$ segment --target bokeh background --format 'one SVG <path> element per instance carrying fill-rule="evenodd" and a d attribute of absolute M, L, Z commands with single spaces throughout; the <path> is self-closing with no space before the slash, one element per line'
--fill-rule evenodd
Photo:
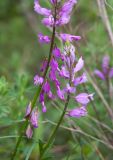
<path fill-rule="evenodd" d="M 93 77 L 92 79 L 93 73 L 95 68 L 101 68 L 101 62 L 104 55 L 107 54 L 110 56 L 110 65 L 113 66 L 113 47 L 108 32 L 100 14 L 97 2 L 96 0 L 78 0 L 78 3 L 74 9 L 70 23 L 64 27 L 62 27 L 60 31 L 82 36 L 82 39 L 79 43 L 75 44 L 80 55 L 82 55 L 85 61 L 87 71 L 90 79 L 86 86 L 81 87 L 80 90 L 86 89 L 90 92 L 95 92 L 95 99 L 92 105 L 90 103 L 88 109 L 89 113 L 89 117 L 83 118 L 79 120 L 71 119 L 64 120 L 64 124 L 57 134 L 54 146 L 51 151 L 54 155 L 53 159 L 70 160 L 113 160 L 113 129 L 112 120 L 106 110 L 106 104 L 113 109 L 113 101 L 109 99 L 109 95 L 105 83 Z M 43 59 L 48 56 L 49 46 L 47 45 L 43 46 L 38 43 L 37 34 L 42 31 L 44 34 L 51 35 L 51 31 L 43 26 L 41 23 L 41 17 L 34 12 L 33 7 L 33 0 L 1 0 L 0 3 L 0 159 L 8 160 L 15 146 L 19 134 L 21 130 L 21 127 L 26 106 L 33 96 L 36 90 L 36 89 L 33 85 L 33 76 L 39 72 L 40 66 Z M 47 100 L 48 112 L 44 115 L 40 114 L 40 127 L 37 129 L 33 140 L 29 141 L 24 137 L 19 149 L 16 159 L 19 160 L 28 159 L 33 160 L 37 159 L 39 153 L 38 148 L 38 140 L 40 139 L 47 140 L 51 130 L 58 118 L 63 108 L 63 103 L 59 101 L 53 102 Z M 113 0 L 108 0 L 105 5 L 108 16 L 111 29 L 113 30 Z M 42 6 L 49 6 L 48 0 L 41 1 Z M 113 80 L 111 80 L 111 85 L 112 87 Z M 73 102 L 69 105 L 74 106 Z M 101 122 L 104 126 L 100 125 Z"/>

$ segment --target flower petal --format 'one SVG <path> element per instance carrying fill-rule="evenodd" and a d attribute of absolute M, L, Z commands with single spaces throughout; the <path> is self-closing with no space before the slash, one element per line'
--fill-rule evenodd
<path fill-rule="evenodd" d="M 70 41 L 68 42 L 77 41 L 81 39 L 81 37 L 79 36 L 77 36 L 64 33 L 62 33 L 61 32 L 60 37 L 63 42 Z"/>
<path fill-rule="evenodd" d="M 52 40 L 48 37 L 50 36 L 46 36 L 41 33 L 38 34 L 38 39 L 40 43 L 45 44 L 51 43 L 49 42 Z"/>
<path fill-rule="evenodd" d="M 36 107 L 32 112 L 31 114 L 30 121 L 33 127 L 36 128 L 38 127 L 38 109 Z"/>
<path fill-rule="evenodd" d="M 71 117 L 79 118 L 87 115 L 87 111 L 85 106 L 80 107 L 79 109 L 79 107 L 69 111 L 67 115 Z"/>
<path fill-rule="evenodd" d="M 30 102 L 26 109 L 26 112 L 25 117 L 28 117 L 30 115 L 31 111 L 31 102 Z"/>
<path fill-rule="evenodd" d="M 40 76 L 36 75 L 34 77 L 34 85 L 38 85 L 42 84 L 44 79 L 42 78 L 44 77 L 38 77 Z"/>
<path fill-rule="evenodd" d="M 96 76 L 103 80 L 105 80 L 106 79 L 104 75 L 101 71 L 96 69 L 94 72 Z"/>
<path fill-rule="evenodd" d="M 74 69 L 74 73 L 78 72 L 79 71 L 83 68 L 84 64 L 84 59 L 83 61 L 82 56 L 78 61 L 78 62 L 75 67 Z"/>
<path fill-rule="evenodd" d="M 76 101 L 84 105 L 86 105 L 91 101 L 89 100 L 93 100 L 93 96 L 94 94 L 83 93 L 79 93 L 81 94 L 78 94 L 75 98 Z"/>
<path fill-rule="evenodd" d="M 57 47 L 55 47 L 53 51 L 53 55 L 57 58 L 61 58 L 61 53 L 59 48 Z"/>
<path fill-rule="evenodd" d="M 36 13 L 37 11 L 37 13 L 45 16 L 49 16 L 51 14 L 51 10 L 44 8 L 41 7 L 39 3 L 39 0 L 34 0 L 34 9 Z"/>
<path fill-rule="evenodd" d="M 29 124 L 26 131 L 26 135 L 28 139 L 32 138 L 33 133 L 32 129 L 30 125 Z"/>
<path fill-rule="evenodd" d="M 87 82 L 87 78 L 86 73 L 83 73 L 82 76 L 75 78 L 73 82 L 75 86 L 76 86 L 83 83 Z"/>

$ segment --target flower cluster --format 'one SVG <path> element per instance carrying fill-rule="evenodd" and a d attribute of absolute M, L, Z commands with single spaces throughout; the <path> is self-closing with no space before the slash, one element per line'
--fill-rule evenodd
<path fill-rule="evenodd" d="M 110 61 L 110 59 L 108 55 L 106 55 L 103 57 L 102 64 L 102 71 L 101 71 L 97 69 L 94 71 L 95 75 L 100 78 L 100 79 L 105 81 L 106 80 L 113 77 L 113 67 L 110 67 L 109 63 Z"/>
<path fill-rule="evenodd" d="M 69 116 L 78 118 L 82 116 L 86 116 L 87 112 L 86 107 L 90 100 L 93 100 L 93 94 L 83 93 L 78 93 L 80 94 L 76 95 L 76 90 L 78 86 L 79 85 L 83 83 L 87 82 L 87 77 L 85 73 L 84 72 L 81 76 L 77 76 L 78 72 L 84 67 L 84 61 L 81 56 L 77 61 L 77 57 L 75 55 L 75 47 L 70 43 L 66 44 L 65 43 L 63 54 L 63 63 L 60 68 L 62 68 L 59 71 L 59 75 L 63 78 L 67 79 L 68 81 L 65 88 L 61 91 L 59 93 L 63 93 L 61 95 L 63 94 L 63 97 L 65 97 L 65 94 L 70 94 L 73 99 L 77 102 L 81 104 L 81 106 L 72 110 L 68 111 L 67 115 Z M 60 94 L 59 95 L 58 95 L 60 99 Z"/>
<path fill-rule="evenodd" d="M 75 55 L 75 48 L 71 43 L 67 42 L 66 44 L 65 42 L 64 50 L 61 52 L 59 48 L 55 46 L 53 50 L 53 54 L 52 58 L 50 62 L 50 67 L 48 80 L 47 80 L 44 82 L 43 78 L 38 75 L 37 74 L 34 78 L 34 85 L 39 85 L 42 83 L 43 83 L 42 92 L 41 90 L 39 102 L 42 104 L 42 112 L 46 112 L 46 107 L 44 101 L 44 95 L 47 95 L 50 99 L 54 99 L 58 98 L 63 101 L 67 100 L 66 99 L 66 95 L 69 94 L 70 94 L 72 99 L 73 97 L 75 101 L 81 104 L 81 107 L 69 111 L 67 115 L 78 118 L 78 117 L 85 116 L 87 112 L 86 107 L 90 100 L 93 100 L 93 94 L 83 93 L 78 93 L 80 94 L 76 95 L 76 90 L 77 86 L 83 83 L 87 82 L 87 77 L 85 73 L 84 72 L 81 76 L 77 76 L 78 72 L 84 67 L 84 61 L 81 56 L 77 61 L 77 57 Z M 53 94 L 51 90 L 50 83 L 51 82 L 55 83 L 56 93 Z M 64 80 L 67 81 L 66 86 L 65 86 L 61 88 L 60 78 L 66 79 Z M 47 61 L 47 60 L 43 62 L 41 69 L 41 71 L 44 71 L 46 67 Z M 60 65 L 59 65 L 58 61 L 61 61 Z"/>
<path fill-rule="evenodd" d="M 46 96 L 52 100 L 60 98 L 59 99 L 65 102 L 66 100 L 67 95 L 71 95 L 69 96 L 74 99 L 74 101 L 80 104 L 80 107 L 75 108 L 71 110 L 68 110 L 66 114 L 67 116 L 79 118 L 87 115 L 87 104 L 91 101 L 89 100 L 93 100 L 93 94 L 83 93 L 81 93 L 77 94 L 77 89 L 78 85 L 79 85 L 86 82 L 87 81 L 87 77 L 85 73 L 79 76 L 78 75 L 81 70 L 84 66 L 84 61 L 82 57 L 81 56 L 78 60 L 74 53 L 76 52 L 75 48 L 72 44 L 73 41 L 77 41 L 81 39 L 81 37 L 65 33 L 59 33 L 55 31 L 55 36 L 59 38 L 62 42 L 64 46 L 63 50 L 60 50 L 56 44 L 54 45 L 52 50 L 50 62 L 46 59 L 44 60 L 40 69 L 41 74 L 36 74 L 34 77 L 34 86 L 38 86 L 42 85 L 41 90 L 39 97 L 39 103 L 41 104 L 42 108 L 42 112 L 46 112 L 47 110 L 45 103 L 45 98 Z M 69 22 L 71 13 L 74 6 L 77 2 L 77 0 L 67 0 L 64 3 L 60 0 L 50 0 L 51 5 L 53 9 L 47 9 L 40 6 L 39 0 L 35 0 L 34 3 L 34 10 L 39 14 L 44 16 L 42 23 L 47 27 L 58 27 L 68 23 Z M 37 108 L 31 109 L 31 103 L 30 103 L 27 108 L 25 117 L 28 118 L 29 122 L 30 122 L 28 127 L 26 131 L 27 138 L 31 138 L 33 133 L 32 128 L 37 128 L 38 126 L 38 112 Z M 51 38 L 48 36 L 41 33 L 38 34 L 38 39 L 40 43 L 44 44 L 48 44 L 51 42 Z M 49 69 L 48 74 L 46 77 L 41 76 L 46 70 L 47 65 L 49 65 Z M 67 85 L 62 86 L 61 83 L 60 79 L 61 79 L 65 80 L 66 84 Z M 51 83 L 53 83 L 55 87 L 54 91 L 52 90 Z"/>
<path fill-rule="evenodd" d="M 44 16 L 43 21 L 42 19 L 42 23 L 46 26 L 51 27 L 54 25 L 57 26 L 61 26 L 68 23 L 69 22 L 71 13 L 74 6 L 77 2 L 77 0 L 68 0 L 62 5 L 61 6 L 61 1 L 59 0 L 50 0 L 50 1 L 52 5 L 52 7 L 55 7 L 55 12 L 52 11 L 52 9 L 47 9 L 40 6 L 39 1 L 40 0 L 35 0 L 34 10 L 39 14 Z"/>

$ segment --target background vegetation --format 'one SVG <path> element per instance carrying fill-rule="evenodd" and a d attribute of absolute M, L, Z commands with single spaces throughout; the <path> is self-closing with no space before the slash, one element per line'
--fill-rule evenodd
<path fill-rule="evenodd" d="M 78 119 L 70 118 L 66 118 L 59 131 L 56 138 L 55 144 L 50 153 L 54 153 L 54 157 L 51 159 L 57 160 L 58 158 L 62 160 L 113 160 L 113 117 L 109 113 L 108 108 L 113 109 L 113 78 L 110 82 L 110 89 L 109 91 L 105 83 L 93 76 L 93 72 L 95 68 L 100 68 L 102 59 L 105 54 L 109 55 L 111 60 L 110 65 L 113 66 L 113 47 L 105 24 L 103 23 L 96 0 L 79 0 L 77 5 L 74 10 L 70 24 L 60 30 L 82 36 L 82 39 L 79 43 L 75 44 L 79 53 L 84 57 L 86 65 L 85 69 L 88 73 L 89 79 L 88 85 L 81 87 L 80 89 L 95 93 L 94 102 L 89 104 L 88 109 L 89 114 L 88 117 Z M 20 132 L 26 106 L 33 96 L 36 89 L 33 85 L 33 76 L 39 71 L 39 67 L 43 59 L 48 56 L 48 46 L 42 46 L 38 43 L 37 36 L 38 31 L 47 34 L 51 34 L 51 32 L 40 23 L 40 17 L 33 10 L 33 1 L 23 0 L 1 0 L 0 3 L 0 159 L 8 160 L 15 146 L 18 136 Z M 35 132 L 35 136 L 30 142 L 24 137 L 19 149 L 16 159 L 19 160 L 23 159 L 28 160 L 28 159 L 33 160 L 37 159 L 38 153 L 38 145 L 39 139 L 46 141 L 52 128 L 58 120 L 59 115 L 62 110 L 63 104 L 59 101 L 52 102 L 47 100 L 48 110 L 46 114 L 40 114 L 39 128 Z M 113 0 L 108 0 L 109 5 L 106 3 L 106 8 L 111 28 L 113 29 L 113 4 Z M 48 6 L 47 1 L 43 0 L 42 5 Z M 73 101 L 69 106 L 73 108 Z"/>

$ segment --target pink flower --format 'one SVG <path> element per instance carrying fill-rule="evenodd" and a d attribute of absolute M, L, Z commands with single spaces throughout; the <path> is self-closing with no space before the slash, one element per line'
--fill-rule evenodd
<path fill-rule="evenodd" d="M 65 92 L 59 88 L 58 87 L 57 93 L 58 97 L 62 100 L 65 100 L 64 94 Z"/>
<path fill-rule="evenodd" d="M 31 111 L 31 102 L 30 102 L 26 109 L 26 112 L 25 117 L 28 117 L 30 115 Z"/>
<path fill-rule="evenodd" d="M 51 14 L 50 16 L 42 19 L 42 24 L 43 24 L 48 27 L 52 27 L 53 26 L 55 22 L 54 23 L 54 18 Z"/>
<path fill-rule="evenodd" d="M 53 56 L 54 54 L 55 58 L 61 58 L 61 53 L 59 48 L 57 47 L 55 47 L 53 51 Z"/>
<path fill-rule="evenodd" d="M 87 115 L 87 111 L 85 106 L 81 106 L 83 107 L 80 107 L 70 110 L 67 115 L 71 117 L 80 118 Z"/>
<path fill-rule="evenodd" d="M 80 103 L 84 105 L 86 105 L 91 101 L 89 100 L 93 100 L 93 96 L 94 94 L 81 93 L 75 97 L 75 100 Z"/>
<path fill-rule="evenodd" d="M 43 83 L 43 77 L 39 77 L 38 75 L 35 75 L 34 80 L 34 85 L 39 85 Z"/>
<path fill-rule="evenodd" d="M 75 86 L 76 86 L 83 83 L 87 82 L 87 78 L 86 73 L 83 73 L 82 76 L 75 78 L 73 82 Z"/>
<path fill-rule="evenodd" d="M 47 16 L 51 15 L 51 10 L 44 8 L 41 7 L 39 3 L 39 0 L 35 0 L 34 3 L 34 10 L 39 14 L 44 15 L 42 16 Z"/>
<path fill-rule="evenodd" d="M 73 93 L 73 95 L 76 91 L 75 87 L 71 87 L 69 83 L 67 83 L 66 86 L 67 87 L 63 90 L 68 93 Z"/>
<path fill-rule="evenodd" d="M 84 62 L 82 58 L 82 56 L 78 61 L 74 69 L 74 73 L 78 72 L 79 71 L 83 68 L 84 64 Z"/>
<path fill-rule="evenodd" d="M 47 36 L 45 36 L 41 33 L 39 33 L 38 36 L 39 42 L 43 44 L 45 43 L 46 44 L 50 43 L 51 39 Z"/>
<path fill-rule="evenodd" d="M 32 112 L 31 114 L 30 121 L 33 127 L 36 128 L 38 127 L 38 109 L 36 107 Z"/>
<path fill-rule="evenodd" d="M 59 74 L 61 77 L 69 78 L 70 74 L 69 76 L 69 72 L 63 64 L 61 67 L 61 71 L 60 69 Z"/>
<path fill-rule="evenodd" d="M 45 113 L 47 111 L 44 101 L 41 102 L 42 108 L 42 112 Z"/>
<path fill-rule="evenodd" d="M 105 80 L 106 79 L 104 75 L 101 71 L 96 69 L 94 72 L 96 76 L 103 80 Z"/>
<path fill-rule="evenodd" d="M 80 36 L 76 36 L 64 33 L 62 33 L 60 34 L 60 38 L 61 38 L 63 42 L 70 41 L 68 42 L 77 41 L 81 39 L 81 37 Z"/>
<path fill-rule="evenodd" d="M 29 124 L 26 131 L 26 135 L 28 139 L 32 138 L 33 133 L 32 129 L 30 125 Z"/>
<path fill-rule="evenodd" d="M 49 85 L 48 81 L 46 81 L 43 86 L 43 90 L 45 93 L 49 93 L 50 89 L 50 83 Z"/>

